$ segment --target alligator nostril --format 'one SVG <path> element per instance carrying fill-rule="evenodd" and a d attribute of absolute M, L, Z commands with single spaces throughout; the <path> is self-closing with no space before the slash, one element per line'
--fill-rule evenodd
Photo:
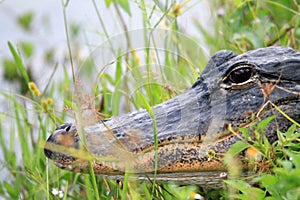
<path fill-rule="evenodd" d="M 72 123 L 65 123 L 61 125 L 56 128 L 55 130 L 62 130 L 69 131 L 71 129 L 72 125 Z"/>
<path fill-rule="evenodd" d="M 67 131 L 65 132 L 69 132 L 70 128 L 71 130 L 71 125 L 70 125 L 68 126 L 67 126 L 65 130 Z"/>

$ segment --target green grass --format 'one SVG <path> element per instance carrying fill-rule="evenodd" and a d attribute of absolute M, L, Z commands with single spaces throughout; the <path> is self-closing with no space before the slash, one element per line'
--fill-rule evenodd
<path fill-rule="evenodd" d="M 27 89 L 27 93 L 21 92 L 10 93 L 4 91 L 0 93 L 12 112 L 0 114 L 0 144 L 4 159 L 1 163 L 1 169 L 7 171 L 8 178 L 0 183 L 0 196 L 9 199 L 60 199 L 59 195 L 64 199 L 188 199 L 192 193 L 200 193 L 208 199 L 229 198 L 246 199 L 250 196 L 257 196 L 257 199 L 298 199 L 300 193 L 298 189 L 300 182 L 294 178 L 299 176 L 300 170 L 300 164 L 299 145 L 294 142 L 299 140 L 299 133 L 294 125 L 285 133 L 279 133 L 280 141 L 275 145 L 253 141 L 253 145 L 262 153 L 263 158 L 260 167 L 266 167 L 268 173 L 264 173 L 254 179 L 255 185 L 251 185 L 237 176 L 226 182 L 227 189 L 220 191 L 215 190 L 205 191 L 194 185 L 184 186 L 161 184 L 150 182 L 138 183 L 134 181 L 129 181 L 130 174 L 126 174 L 123 182 L 108 180 L 94 174 L 78 174 L 59 169 L 51 161 L 46 159 L 43 152 L 43 145 L 48 135 L 55 129 L 57 125 L 65 121 L 69 108 L 75 113 L 78 107 L 73 103 L 73 92 L 74 77 L 68 73 L 70 64 L 74 67 L 74 75 L 79 67 L 90 70 L 80 70 L 80 79 L 86 83 L 85 88 L 94 87 L 90 95 L 94 98 L 97 111 L 106 117 L 119 114 L 120 110 L 130 111 L 134 109 L 145 108 L 151 113 L 151 107 L 173 97 L 182 92 L 192 84 L 209 59 L 196 43 L 200 37 L 187 37 L 183 35 L 178 35 L 179 28 L 177 20 L 180 16 L 174 8 L 178 8 L 183 12 L 188 11 L 193 4 L 176 2 L 171 2 L 165 7 L 155 1 L 150 5 L 143 1 L 137 3 L 142 15 L 143 24 L 146 28 L 140 32 L 146 40 L 142 47 L 138 49 L 132 45 L 135 38 L 134 33 L 130 31 L 124 34 L 130 50 L 126 52 L 113 46 L 114 42 L 108 35 L 105 20 L 101 18 L 101 13 L 96 7 L 97 2 L 93 1 L 100 25 L 115 57 L 113 63 L 105 63 L 104 71 L 93 71 L 95 62 L 92 56 L 84 62 L 79 62 L 71 48 L 77 30 L 68 22 L 65 11 L 65 19 L 66 35 L 69 39 L 68 58 L 64 63 L 56 64 L 64 70 L 64 77 L 59 82 L 52 79 L 57 73 L 55 68 L 45 90 L 38 95 L 36 88 Z M 210 54 L 222 49 L 230 49 L 240 53 L 248 50 L 271 45 L 279 45 L 290 46 L 299 51 L 299 5 L 295 6 L 293 1 L 286 3 L 275 3 L 271 1 L 213 1 L 212 6 L 213 10 L 224 9 L 224 15 L 214 16 L 213 32 L 204 28 L 195 20 L 195 24 L 209 49 Z M 11 66 L 17 66 L 17 72 L 22 78 L 26 86 L 32 81 L 30 73 L 24 63 L 32 50 L 20 49 L 16 48 L 15 40 L 8 43 L 12 56 Z M 117 16 L 126 32 L 127 24 L 123 22 L 124 16 L 131 13 L 126 0 L 119 3 L 111 3 L 110 8 Z M 170 37 L 164 39 L 163 46 L 158 46 L 157 38 L 152 36 L 152 29 L 156 34 L 163 22 L 168 31 Z M 64 105 L 67 109 L 57 110 L 60 103 L 55 101 L 57 96 L 62 96 Z M 234 146 L 231 152 L 240 152 L 245 147 L 241 143 Z M 268 122 L 264 121 L 257 126 L 253 125 L 259 132 Z M 157 49 L 150 49 L 154 46 L 161 47 L 166 51 L 161 52 Z M 95 73 L 99 73 L 96 80 L 89 81 L 91 76 L 96 78 Z M 68 10 L 68 2 L 62 6 Z M 245 135 L 249 130 L 241 130 Z M 26 22 L 26 27 L 30 27 L 28 23 L 29 18 Z M 109 69 L 115 73 L 108 73 Z M 15 150 L 20 147 L 20 151 Z"/>

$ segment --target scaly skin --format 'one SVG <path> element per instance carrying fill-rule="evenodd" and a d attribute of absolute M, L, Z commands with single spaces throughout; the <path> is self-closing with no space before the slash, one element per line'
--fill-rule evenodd
<path fill-rule="evenodd" d="M 157 179 L 162 182 L 171 181 L 177 181 L 182 184 L 196 183 L 205 187 L 219 187 L 221 178 L 219 173 L 226 170 L 222 163 L 222 155 L 240 138 L 228 131 L 229 125 L 234 131 L 241 127 L 246 127 L 255 119 L 261 120 L 276 113 L 276 119 L 269 124 L 265 132 L 265 134 L 271 143 L 277 140 L 277 129 L 285 131 L 292 123 L 265 102 L 269 100 L 274 103 L 289 116 L 298 122 L 300 121 L 300 53 L 286 47 L 270 47 L 255 50 L 239 55 L 227 50 L 220 51 L 213 55 L 202 74 L 190 89 L 174 98 L 153 107 L 155 118 L 158 142 L 157 155 L 157 160 L 155 160 L 153 120 L 146 110 L 140 110 L 124 115 L 103 120 L 96 124 L 83 127 L 86 144 L 81 144 L 75 125 L 68 123 L 58 127 L 46 142 L 45 155 L 52 160 L 60 167 L 83 173 L 88 172 L 87 160 L 91 160 L 95 173 L 114 178 L 119 178 L 126 170 L 140 174 L 139 179 L 143 179 L 143 174 L 152 174 L 156 168 L 158 172 Z M 216 152 L 216 157 L 212 159 L 208 156 L 208 151 Z"/>

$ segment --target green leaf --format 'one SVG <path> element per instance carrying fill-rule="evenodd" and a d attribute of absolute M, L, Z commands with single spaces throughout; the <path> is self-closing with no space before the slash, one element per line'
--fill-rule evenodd
<path fill-rule="evenodd" d="M 113 79 L 110 75 L 105 73 L 106 74 L 101 75 L 101 77 L 103 80 L 104 81 L 105 80 L 109 82 L 110 84 L 115 85 L 115 81 Z"/>
<path fill-rule="evenodd" d="M 251 140 L 251 136 L 250 135 L 252 134 L 249 133 L 249 129 L 244 127 L 240 128 L 239 127 L 239 131 L 241 132 L 241 134 L 246 141 L 250 141 Z"/>
<path fill-rule="evenodd" d="M 29 42 L 21 42 L 20 45 L 20 47 L 23 52 L 27 58 L 31 57 L 33 55 L 34 49 L 33 44 Z"/>
<path fill-rule="evenodd" d="M 252 187 L 248 189 L 244 192 L 245 199 L 244 197 L 245 200 L 248 199 L 249 199 L 250 196 L 251 198 L 252 199 L 262 199 L 264 198 L 266 194 L 265 193 L 262 189 L 253 187 Z"/>
<path fill-rule="evenodd" d="M 17 70 L 18 68 L 17 64 L 12 60 L 8 59 L 3 59 L 2 64 L 4 68 L 4 78 L 7 80 L 11 81 L 17 79 L 18 79 L 19 75 Z"/>
<path fill-rule="evenodd" d="M 288 130 L 286 131 L 285 136 L 288 138 L 293 138 L 294 135 L 295 137 L 296 128 L 297 128 L 296 124 L 292 124 L 294 125 L 290 126 Z M 298 134 L 300 134 L 299 132 Z M 297 135 L 296 137 L 298 137 Z"/>
<path fill-rule="evenodd" d="M 265 193 L 262 189 L 258 188 L 251 187 L 247 182 L 240 180 L 225 180 L 224 182 L 230 186 L 242 192 L 244 194 L 232 195 L 235 197 L 239 199 L 249 199 L 250 196 L 251 198 L 255 199 L 262 199 L 265 197 Z"/>
<path fill-rule="evenodd" d="M 270 116 L 260 122 L 258 124 L 256 129 L 259 133 L 263 133 L 267 126 L 275 117 L 276 116 Z"/>
<path fill-rule="evenodd" d="M 259 149 L 262 149 L 258 147 L 262 147 L 263 150 L 261 151 L 265 153 L 263 154 L 267 154 L 267 152 L 269 152 L 272 147 L 266 135 L 261 136 L 263 137 L 263 144 L 261 145 L 255 146 Z"/>
<path fill-rule="evenodd" d="M 140 102 L 139 106 L 147 110 L 148 110 L 150 109 L 151 111 L 151 107 L 150 106 L 144 95 L 139 91 L 137 91 L 136 94 L 137 100 L 139 100 L 139 104 Z M 151 116 L 151 113 L 150 114 Z"/>
<path fill-rule="evenodd" d="M 123 189 L 121 193 L 121 199 L 127 199 L 126 196 L 127 198 L 128 188 L 128 183 L 129 177 L 129 173 L 127 170 L 124 176 L 124 181 L 123 186 L 122 190 Z"/>
<path fill-rule="evenodd" d="M 299 154 L 293 153 L 289 151 L 284 151 L 290 158 L 290 159 L 293 163 L 295 165 L 296 169 L 300 169 L 300 156 Z"/>
<path fill-rule="evenodd" d="M 16 166 L 16 156 L 15 152 L 11 151 L 8 151 L 6 155 L 5 156 L 6 159 L 8 163 L 11 168 L 15 168 Z"/>
<path fill-rule="evenodd" d="M 273 175 L 267 174 L 266 174 L 262 175 L 262 176 L 255 179 L 254 178 L 254 182 L 260 183 L 263 186 L 261 187 L 265 187 L 269 193 L 274 196 L 274 195 L 277 196 L 278 194 L 278 190 L 277 192 L 276 186 L 278 183 L 278 178 Z"/>
<path fill-rule="evenodd" d="M 112 0 L 105 0 L 105 3 L 108 8 L 112 2 Z"/>
<path fill-rule="evenodd" d="M 116 65 L 115 79 L 115 83 L 117 83 L 121 81 L 122 71 L 122 64 L 121 59 L 122 61 L 120 54 L 121 53 L 119 49 L 118 57 Z"/>
<path fill-rule="evenodd" d="M 111 107 L 112 107 L 110 103 L 112 102 L 112 92 L 108 89 L 107 84 L 107 82 L 106 81 L 101 79 L 102 92 L 101 90 L 101 92 L 103 96 L 103 108 L 102 112 L 103 112 L 107 114 L 111 111 Z M 119 108 L 119 105 L 115 105 L 113 106 Z M 112 78 L 111 80 L 113 81 Z M 116 109 L 115 107 L 114 109 Z"/>
<path fill-rule="evenodd" d="M 0 195 L 3 195 L 4 197 L 5 192 L 2 184 L 0 184 Z"/>
<path fill-rule="evenodd" d="M 10 184 L 6 181 L 5 182 L 4 180 L 3 185 L 5 188 L 8 194 L 13 198 L 17 199 L 19 194 L 18 193 L 18 192 L 14 186 Z"/>
<path fill-rule="evenodd" d="M 279 163 L 281 164 L 283 168 L 275 168 L 274 171 L 277 172 L 284 170 L 288 170 L 286 171 L 292 170 L 293 166 L 292 162 L 291 162 L 287 160 L 278 160 L 278 164 Z"/>
<path fill-rule="evenodd" d="M 129 1 L 127 0 L 105 0 L 105 3 L 108 8 L 112 2 L 118 5 L 120 5 L 121 8 L 130 16 L 131 16 L 130 6 L 129 5 Z"/>
<path fill-rule="evenodd" d="M 238 191 L 244 192 L 248 190 L 251 186 L 246 182 L 241 180 L 224 180 L 225 183 L 230 186 L 234 188 L 240 190 Z"/>
<path fill-rule="evenodd" d="M 242 0 L 234 0 L 233 2 L 236 7 L 242 6 L 240 5 L 243 3 L 245 2 Z"/>
<path fill-rule="evenodd" d="M 115 106 L 118 105 L 120 105 L 120 101 L 122 96 L 122 91 L 120 87 L 120 83 L 119 81 L 115 87 L 115 90 L 112 95 L 112 105 L 115 105 L 113 106 L 112 107 L 112 114 L 114 115 L 118 115 L 119 113 L 119 106 Z"/>
<path fill-rule="evenodd" d="M 300 199 L 300 192 L 299 188 L 293 188 L 295 189 L 292 189 L 288 191 L 287 190 L 286 199 Z"/>
<path fill-rule="evenodd" d="M 130 6 L 129 5 L 129 1 L 127 0 L 114 0 L 115 3 L 120 5 L 123 10 L 130 16 L 131 16 Z"/>
<path fill-rule="evenodd" d="M 64 99 L 64 105 L 68 107 L 69 108 L 74 109 L 73 104 L 73 102 L 66 99 Z"/>
<path fill-rule="evenodd" d="M 263 186 L 273 185 L 277 183 L 278 182 L 277 178 L 273 175 L 267 174 L 266 174 L 262 175 L 262 176 L 255 179 L 256 180 L 261 182 Z"/>
<path fill-rule="evenodd" d="M 88 161 L 88 166 L 90 174 L 90 179 L 92 180 L 90 180 L 92 184 L 93 188 L 93 192 L 94 198 L 92 199 L 97 199 L 97 200 L 101 199 L 99 197 L 98 185 L 97 187 L 96 179 L 94 171 L 92 164 L 92 162 L 90 161 Z"/>
<path fill-rule="evenodd" d="M 227 153 L 233 156 L 236 156 L 237 155 L 244 150 L 250 147 L 251 145 L 243 141 L 240 140 L 238 141 L 231 146 Z"/>
<path fill-rule="evenodd" d="M 86 190 L 87 199 L 90 200 L 95 199 L 97 198 L 94 198 L 93 188 L 93 184 L 91 183 L 90 176 L 89 174 L 85 174 L 83 175 L 84 179 L 84 183 Z"/>
<path fill-rule="evenodd" d="M 270 196 L 266 197 L 265 196 L 264 200 L 276 200 L 277 198 Z"/>
<path fill-rule="evenodd" d="M 18 23 L 21 27 L 22 28 L 26 31 L 29 31 L 31 29 L 31 25 L 33 20 L 34 14 L 33 12 L 28 12 L 24 14 L 19 17 L 18 17 L 17 21 Z"/>

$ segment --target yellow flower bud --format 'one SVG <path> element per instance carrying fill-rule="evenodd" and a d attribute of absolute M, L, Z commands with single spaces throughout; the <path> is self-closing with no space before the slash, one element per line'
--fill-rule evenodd
<path fill-rule="evenodd" d="M 38 97 L 39 95 L 40 97 L 40 92 L 35 83 L 33 82 L 29 82 L 28 85 L 29 88 L 34 95 Z"/>
<path fill-rule="evenodd" d="M 176 4 L 173 9 L 172 11 L 175 16 L 177 16 L 181 14 L 181 10 L 179 10 L 183 7 L 182 6 L 181 4 Z"/>
<path fill-rule="evenodd" d="M 47 104 L 50 105 L 54 104 L 53 103 L 53 99 L 52 98 L 48 98 L 47 100 Z"/>

